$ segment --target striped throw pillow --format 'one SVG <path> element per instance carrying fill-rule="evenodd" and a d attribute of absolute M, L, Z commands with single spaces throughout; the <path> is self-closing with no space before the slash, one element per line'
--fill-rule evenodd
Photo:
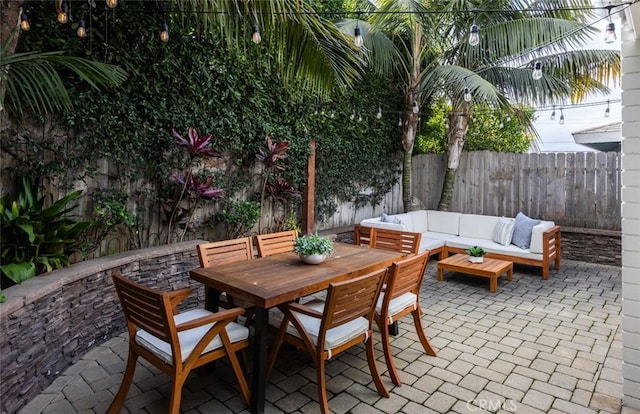
<path fill-rule="evenodd" d="M 511 242 L 514 230 L 515 223 L 515 219 L 502 217 L 496 225 L 494 229 L 493 236 L 493 241 L 502 245 L 507 246 L 512 243 Z"/>

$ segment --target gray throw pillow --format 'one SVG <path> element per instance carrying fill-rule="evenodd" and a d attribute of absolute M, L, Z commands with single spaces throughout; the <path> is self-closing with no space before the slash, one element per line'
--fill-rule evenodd
<path fill-rule="evenodd" d="M 399 218 L 388 215 L 387 215 L 384 213 L 383 213 L 380 221 L 383 222 L 397 224 L 402 224 L 402 222 Z"/>
<path fill-rule="evenodd" d="M 515 219 L 502 217 L 499 221 L 494 228 L 493 237 L 493 241 L 502 245 L 507 246 L 511 244 L 515 223 Z"/>
<path fill-rule="evenodd" d="M 533 227 L 541 223 L 541 221 L 530 218 L 521 212 L 516 215 L 514 229 L 512 238 L 511 243 L 522 249 L 527 249 L 530 247 L 532 232 Z"/>

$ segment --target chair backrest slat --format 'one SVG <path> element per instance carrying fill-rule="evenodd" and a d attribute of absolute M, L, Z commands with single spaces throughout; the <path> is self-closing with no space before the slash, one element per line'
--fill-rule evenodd
<path fill-rule="evenodd" d="M 294 244 L 297 238 L 297 231 L 293 230 L 282 232 L 258 235 L 256 236 L 257 248 L 259 257 L 264 257 L 276 254 L 289 252 L 293 251 Z"/>
<path fill-rule="evenodd" d="M 331 284 L 328 289 L 323 321 L 321 331 L 325 331 L 360 317 L 365 317 L 371 320 L 380 291 L 388 269 L 384 268 L 371 273 L 343 282 Z"/>
<path fill-rule="evenodd" d="M 197 247 L 201 267 L 208 267 L 245 260 L 249 260 L 253 258 L 253 249 L 251 237 L 199 244 Z"/>
<path fill-rule="evenodd" d="M 428 261 L 428 257 L 429 251 L 423 253 L 398 262 L 393 263 L 390 269 L 384 298 L 385 302 L 390 301 L 408 292 L 413 292 L 418 296 Z"/>
<path fill-rule="evenodd" d="M 161 292 L 138 284 L 124 277 L 119 272 L 114 271 L 112 276 L 127 322 L 132 324 L 137 328 L 142 329 L 167 342 L 171 342 L 171 328 L 173 325 L 173 320 L 171 310 L 166 305 L 165 295 Z"/>
<path fill-rule="evenodd" d="M 371 246 L 375 248 L 398 251 L 407 254 L 417 254 L 419 250 L 422 233 L 376 228 L 371 228 Z"/>
<path fill-rule="evenodd" d="M 361 225 L 354 225 L 354 244 L 362 246 L 371 246 L 371 231 L 372 227 L 365 226 Z"/>

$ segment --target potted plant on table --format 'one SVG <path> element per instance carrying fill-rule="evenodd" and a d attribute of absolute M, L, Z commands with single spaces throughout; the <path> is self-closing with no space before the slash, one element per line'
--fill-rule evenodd
<path fill-rule="evenodd" d="M 469 256 L 469 261 L 472 263 L 483 263 L 483 257 L 487 252 L 482 248 L 478 246 L 475 246 L 465 249 Z"/>
<path fill-rule="evenodd" d="M 298 254 L 303 262 L 310 264 L 318 264 L 325 260 L 333 251 L 333 242 L 330 238 L 321 237 L 316 234 L 312 234 L 310 235 L 305 235 L 298 238 L 294 244 L 294 252 Z"/>

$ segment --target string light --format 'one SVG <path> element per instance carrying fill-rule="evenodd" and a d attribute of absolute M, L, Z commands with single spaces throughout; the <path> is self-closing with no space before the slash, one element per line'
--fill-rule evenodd
<path fill-rule="evenodd" d="M 377 119 L 381 119 L 383 115 L 381 107 L 379 105 L 378 109 L 378 113 L 377 111 L 376 117 Z"/>
<path fill-rule="evenodd" d="M 355 108 L 352 112 L 352 114 L 350 116 L 350 120 L 352 120 L 352 122 L 355 118 L 356 113 Z"/>
<path fill-rule="evenodd" d="M 561 106 L 560 111 L 560 115 L 559 124 L 562 125 L 564 124 L 565 120 L 563 112 L 563 108 Z"/>
<path fill-rule="evenodd" d="M 472 96 L 469 88 L 465 86 L 463 96 L 463 100 L 466 102 L 471 102 L 472 98 Z"/>
<path fill-rule="evenodd" d="M 553 106 L 553 110 L 550 117 L 550 120 L 554 121 L 556 116 L 555 105 L 553 105 Z"/>
<path fill-rule="evenodd" d="M 412 106 L 412 110 L 414 114 L 417 114 L 419 111 L 419 106 L 417 101 L 415 100 L 414 99 Z"/>
<path fill-rule="evenodd" d="M 362 37 L 360 27 L 359 29 L 358 21 L 356 21 L 356 26 L 354 32 L 354 45 L 359 48 L 361 48 L 362 47 L 364 42 Z"/>
<path fill-rule="evenodd" d="M 610 102 L 611 101 L 607 100 L 607 106 L 604 113 L 604 117 L 608 118 L 610 115 Z"/>
<path fill-rule="evenodd" d="M 81 19 L 79 22 L 78 27 L 76 31 L 77 36 L 81 38 L 87 37 L 86 36 L 86 25 L 84 19 Z"/>
<path fill-rule="evenodd" d="M 118 0 L 106 0 L 106 3 L 107 7 L 112 8 L 112 9 L 117 7 L 118 3 Z"/>
<path fill-rule="evenodd" d="M 252 40 L 254 44 L 259 44 L 261 41 L 261 37 L 257 23 L 253 25 L 252 34 Z"/>
<path fill-rule="evenodd" d="M 534 69 L 532 73 L 532 77 L 534 80 L 538 80 L 542 78 L 542 65 L 540 61 L 536 61 L 534 65 Z"/>
<path fill-rule="evenodd" d="M 57 20 L 60 24 L 64 24 L 68 22 L 68 12 L 67 14 L 68 9 L 67 4 L 63 2 L 61 6 L 61 8 L 58 12 L 57 16 Z"/>
<path fill-rule="evenodd" d="M 468 41 L 470 46 L 476 46 L 478 45 L 480 41 L 479 32 L 479 27 L 475 23 L 470 27 L 469 41 Z"/>
<path fill-rule="evenodd" d="M 20 17 L 20 27 L 22 31 L 29 31 L 30 29 L 30 24 L 28 18 L 28 16 L 23 12 Z"/>
<path fill-rule="evenodd" d="M 611 10 L 614 6 L 610 4 L 609 5 L 605 7 L 607 9 L 608 13 L 608 19 L 609 23 L 607 24 L 605 32 L 605 37 L 604 39 L 605 43 L 610 44 L 615 42 L 617 37 L 616 34 L 615 25 L 611 20 Z"/>
<path fill-rule="evenodd" d="M 401 114 L 399 114 L 398 127 L 402 127 L 402 118 Z"/>
<path fill-rule="evenodd" d="M 167 43 L 169 40 L 169 29 L 168 25 L 166 21 L 164 21 L 161 27 L 160 38 L 163 43 Z"/>

